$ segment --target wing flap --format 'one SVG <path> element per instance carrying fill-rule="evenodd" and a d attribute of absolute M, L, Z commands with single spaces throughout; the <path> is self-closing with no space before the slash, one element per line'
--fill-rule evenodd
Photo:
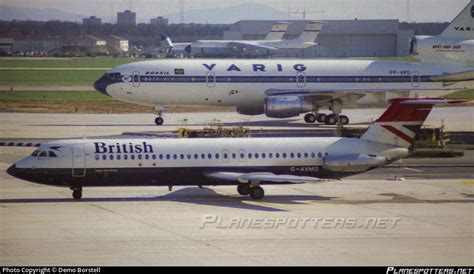
<path fill-rule="evenodd" d="M 236 181 L 240 183 L 247 183 L 251 181 L 270 182 L 274 182 L 287 183 L 285 182 L 294 183 L 320 182 L 321 178 L 306 176 L 287 175 L 285 174 L 278 175 L 268 172 L 252 172 L 248 173 L 228 172 L 211 172 L 203 174 L 207 177 L 212 179 L 219 180 Z"/>

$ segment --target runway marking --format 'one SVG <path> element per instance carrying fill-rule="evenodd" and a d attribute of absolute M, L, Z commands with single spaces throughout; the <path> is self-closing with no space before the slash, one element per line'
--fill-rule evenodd
<path fill-rule="evenodd" d="M 403 169 L 417 172 L 424 172 L 421 170 L 415 169 L 413 168 L 403 167 Z"/>

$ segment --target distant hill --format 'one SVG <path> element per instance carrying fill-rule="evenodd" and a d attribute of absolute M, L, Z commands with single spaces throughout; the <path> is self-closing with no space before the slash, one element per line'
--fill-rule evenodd
<path fill-rule="evenodd" d="M 242 20 L 283 20 L 288 19 L 287 13 L 279 11 L 266 5 L 251 3 L 245 3 L 240 5 L 224 8 L 219 8 L 185 11 L 185 23 L 198 23 L 221 24 L 230 24 Z M 180 21 L 179 13 L 174 13 L 176 14 L 165 15 L 164 18 L 169 18 L 171 23 L 179 23 Z"/>
<path fill-rule="evenodd" d="M 0 20 L 10 21 L 13 20 L 24 20 L 41 21 L 58 20 L 63 21 L 82 22 L 82 18 L 87 16 L 80 15 L 73 13 L 56 9 L 48 8 L 40 9 L 34 8 L 20 7 L 16 7 L 4 5 L 0 5 Z"/>

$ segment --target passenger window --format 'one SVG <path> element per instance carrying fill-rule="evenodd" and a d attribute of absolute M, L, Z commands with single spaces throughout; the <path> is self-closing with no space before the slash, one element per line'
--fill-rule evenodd
<path fill-rule="evenodd" d="M 294 158 L 294 153 L 290 153 L 290 158 Z"/>
<path fill-rule="evenodd" d="M 161 154 L 159 154 L 159 159 L 162 160 L 163 160 L 163 155 Z"/>
<path fill-rule="evenodd" d="M 208 159 L 212 159 L 212 154 L 208 154 Z"/>
<path fill-rule="evenodd" d="M 108 159 L 107 158 L 106 155 L 103 155 L 102 158 L 104 160 Z"/>
<path fill-rule="evenodd" d="M 194 154 L 194 159 L 198 159 L 199 158 L 198 154 Z"/>
<path fill-rule="evenodd" d="M 318 153 L 318 157 L 321 158 L 322 156 L 322 154 L 320 153 Z"/>
<path fill-rule="evenodd" d="M 184 158 L 184 154 L 180 154 L 180 159 L 183 160 Z"/>
<path fill-rule="evenodd" d="M 248 158 L 251 159 L 252 158 L 252 154 L 250 153 L 248 153 Z"/>
<path fill-rule="evenodd" d="M 259 158 L 259 154 L 257 153 L 255 153 L 255 158 L 258 159 Z"/>
<path fill-rule="evenodd" d="M 112 160 L 114 159 L 114 155 L 110 154 L 112 155 L 109 155 L 109 159 Z"/>
<path fill-rule="evenodd" d="M 138 156 L 139 161 L 140 160 L 142 159 L 142 155 L 140 153 Z"/>
<path fill-rule="evenodd" d="M 280 156 L 279 152 L 278 154 L 277 152 L 275 156 L 277 157 L 275 158 L 277 158 L 281 157 Z"/>
<path fill-rule="evenodd" d="M 121 159 L 121 155 L 120 154 L 116 156 L 116 159 L 119 160 Z"/>
<path fill-rule="evenodd" d="M 154 160 L 156 160 L 156 155 L 154 153 L 152 156 L 153 161 Z"/>
<path fill-rule="evenodd" d="M 147 160 L 149 160 L 149 155 L 147 153 L 145 156 L 146 161 Z"/>
<path fill-rule="evenodd" d="M 301 153 L 297 153 L 297 158 L 301 158 Z"/>
<path fill-rule="evenodd" d="M 170 158 L 170 154 L 166 154 L 166 159 L 169 160 Z"/>
<path fill-rule="evenodd" d="M 241 159 L 244 159 L 245 157 L 244 153 L 241 153 L 240 156 Z"/>
<path fill-rule="evenodd" d="M 288 156 L 286 155 L 288 154 L 284 153 L 282 154 L 283 158 L 286 158 Z"/>
<path fill-rule="evenodd" d="M 134 160 L 135 159 L 135 155 L 132 154 L 130 157 L 131 160 Z"/>
<path fill-rule="evenodd" d="M 308 156 L 308 153 L 304 153 L 304 158 L 308 158 L 309 154 Z"/>
<path fill-rule="evenodd" d="M 173 158 L 175 161 L 178 157 L 178 155 L 177 154 L 173 154 Z"/>
<path fill-rule="evenodd" d="M 311 154 L 312 159 L 313 158 L 315 158 L 315 153 L 313 151 Z"/>
<path fill-rule="evenodd" d="M 124 156 L 124 160 L 128 160 L 128 155 L 125 154 Z"/>
<path fill-rule="evenodd" d="M 226 153 L 223 154 L 224 159 L 227 159 L 228 158 L 228 154 Z"/>
<path fill-rule="evenodd" d="M 217 152 L 215 155 L 216 160 L 217 159 L 219 159 L 219 154 Z"/>
<path fill-rule="evenodd" d="M 273 158 L 273 154 L 271 153 L 269 153 L 268 157 L 271 158 Z"/>
<path fill-rule="evenodd" d="M 205 159 L 205 154 L 201 154 L 201 159 Z"/>
<path fill-rule="evenodd" d="M 187 154 L 186 157 L 187 155 L 187 159 L 191 159 L 191 154 Z"/>
<path fill-rule="evenodd" d="M 234 153 L 232 153 L 232 158 L 235 159 L 236 159 L 236 154 Z"/>

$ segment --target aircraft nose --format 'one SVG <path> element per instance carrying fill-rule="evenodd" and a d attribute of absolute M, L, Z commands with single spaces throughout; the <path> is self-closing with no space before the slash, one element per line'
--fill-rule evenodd
<path fill-rule="evenodd" d="M 16 165 L 14 164 L 8 168 L 7 171 L 8 174 L 14 177 L 18 177 L 18 170 L 20 169 L 16 168 Z"/>
<path fill-rule="evenodd" d="M 107 78 L 105 75 L 100 78 L 94 83 L 94 88 L 101 93 L 105 95 L 110 96 L 106 91 L 107 86 L 110 84 L 110 80 L 109 82 Z"/>

